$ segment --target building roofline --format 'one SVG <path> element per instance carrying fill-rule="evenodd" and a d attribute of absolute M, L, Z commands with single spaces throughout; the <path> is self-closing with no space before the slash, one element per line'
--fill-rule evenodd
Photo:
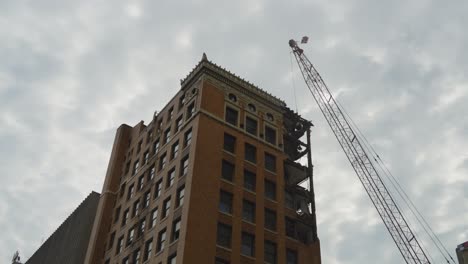
<path fill-rule="evenodd" d="M 276 97 L 255 85 L 220 66 L 208 60 L 208 58 L 204 52 L 202 58 L 200 61 L 184 79 L 181 79 L 181 86 L 183 87 L 190 83 L 199 73 L 204 72 L 205 69 L 223 77 L 228 81 L 232 82 L 261 97 L 281 107 L 287 107 L 285 102 L 277 97 Z"/>

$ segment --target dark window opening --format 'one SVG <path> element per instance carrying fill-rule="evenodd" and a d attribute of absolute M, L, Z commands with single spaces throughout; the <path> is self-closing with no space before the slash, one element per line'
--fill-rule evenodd
<path fill-rule="evenodd" d="M 247 116 L 246 119 L 246 131 L 251 134 L 257 136 L 257 131 L 258 127 L 257 120 L 254 119 Z"/>
<path fill-rule="evenodd" d="M 256 163 L 256 147 L 247 143 L 245 143 L 245 160 L 249 161 L 253 163 Z"/>
<path fill-rule="evenodd" d="M 235 165 L 225 160 L 223 160 L 222 163 L 222 178 L 224 179 L 232 182 L 233 180 L 235 169 Z"/>
<path fill-rule="evenodd" d="M 227 123 L 229 123 L 235 126 L 239 125 L 238 124 L 238 111 L 233 109 L 229 107 L 226 107 L 225 119 Z"/>
<path fill-rule="evenodd" d="M 233 136 L 226 133 L 224 135 L 224 150 L 229 151 L 227 152 L 235 153 L 236 138 Z"/>

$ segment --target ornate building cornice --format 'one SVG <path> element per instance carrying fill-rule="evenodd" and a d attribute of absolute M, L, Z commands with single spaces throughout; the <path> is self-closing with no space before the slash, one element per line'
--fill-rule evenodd
<path fill-rule="evenodd" d="M 184 79 L 181 80 L 181 84 L 182 88 L 188 85 L 198 78 L 195 78 L 204 73 L 206 73 L 221 81 L 232 85 L 233 86 L 238 86 L 245 89 L 246 91 L 255 95 L 267 101 L 276 105 L 281 108 L 287 108 L 286 103 L 282 100 L 259 88 L 253 84 L 247 81 L 216 64 L 208 60 L 206 55 L 204 52 L 201 60 Z"/>

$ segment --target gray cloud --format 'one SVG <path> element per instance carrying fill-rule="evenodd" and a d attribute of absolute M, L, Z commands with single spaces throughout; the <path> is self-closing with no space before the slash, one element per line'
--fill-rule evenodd
<path fill-rule="evenodd" d="M 464 13 L 468 8 L 466 2 L 404 1 L 381 2 L 360 0 L 337 3 L 326 1 L 233 1 L 226 3 L 211 1 L 174 2 L 166 1 L 100 1 L 59 2 L 55 1 L 0 1 L 0 145 L 0 161 L 3 183 L 0 187 L 0 228 L 3 232 L 0 242 L 0 259 L 9 260 L 12 251 L 18 249 L 28 258 L 91 190 L 100 191 L 116 128 L 122 123 L 134 124 L 142 119 L 149 120 L 153 112 L 161 108 L 179 88 L 179 79 L 184 78 L 205 51 L 210 59 L 287 101 L 294 109 L 293 78 L 296 87 L 297 105 L 301 113 L 315 123 L 313 138 L 318 220 L 324 263 L 387 263 L 401 262 L 401 258 L 326 123 L 305 87 L 295 64 L 292 75 L 287 41 L 292 37 L 310 35 L 310 43 L 305 49 L 329 86 L 395 174 L 451 252 L 456 244 L 468 239 L 466 220 L 468 211 L 467 148 L 467 54 L 464 49 L 468 43 L 464 28 L 468 21 Z"/>

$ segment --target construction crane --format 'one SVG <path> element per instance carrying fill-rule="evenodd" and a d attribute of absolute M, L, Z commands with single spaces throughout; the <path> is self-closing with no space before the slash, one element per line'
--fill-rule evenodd
<path fill-rule="evenodd" d="M 370 159 L 359 139 L 346 117 L 318 72 L 306 56 L 295 40 L 291 39 L 289 43 L 301 71 L 304 79 L 309 89 L 347 157 L 377 211 L 407 264 L 427 264 L 431 263 L 414 233 L 409 226 L 400 209 L 396 203 Z M 308 39 L 304 37 L 301 42 L 306 43 Z"/>

